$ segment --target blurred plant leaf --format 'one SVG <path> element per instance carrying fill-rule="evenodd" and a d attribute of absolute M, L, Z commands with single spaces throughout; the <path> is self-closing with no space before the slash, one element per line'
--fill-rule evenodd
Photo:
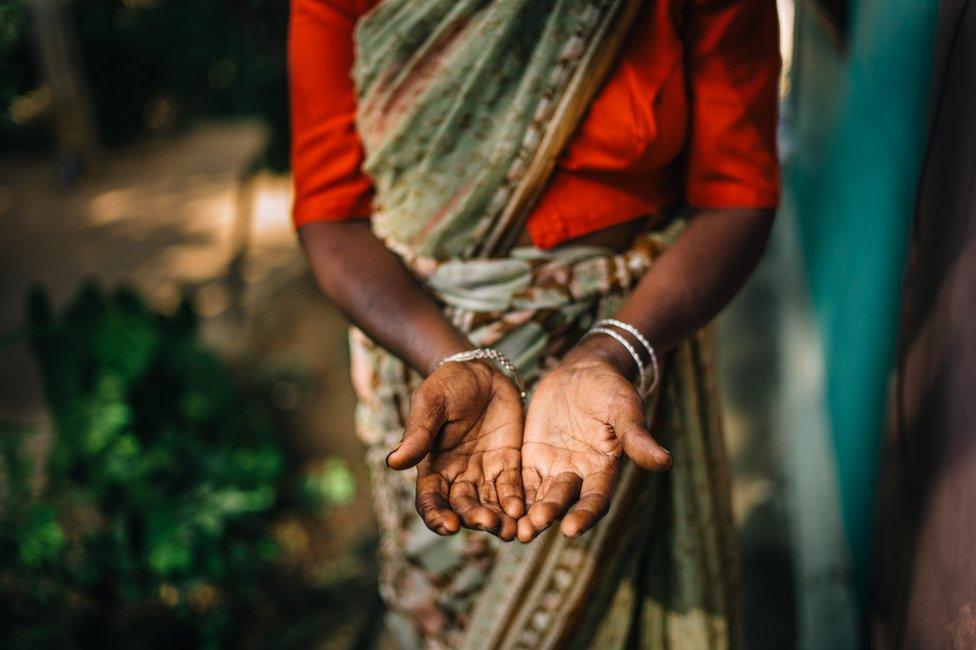
<path fill-rule="evenodd" d="M 331 457 L 314 470 L 307 472 L 303 481 L 303 494 L 308 503 L 313 506 L 339 506 L 349 504 L 356 495 L 356 483 L 354 474 L 342 458 Z"/>
<path fill-rule="evenodd" d="M 18 532 L 18 551 L 20 559 L 24 564 L 30 567 L 37 567 L 55 560 L 59 555 L 66 541 L 64 533 L 57 519 L 57 509 L 51 504 L 40 503 L 27 508 L 20 524 L 21 528 Z"/>

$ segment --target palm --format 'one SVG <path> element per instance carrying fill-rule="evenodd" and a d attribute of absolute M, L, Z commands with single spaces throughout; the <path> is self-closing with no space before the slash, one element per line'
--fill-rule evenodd
<path fill-rule="evenodd" d="M 538 385 L 528 412 L 522 453 L 523 481 L 529 513 L 518 523 L 518 536 L 523 541 L 528 541 L 547 528 L 555 520 L 564 517 L 561 528 L 564 534 L 575 537 L 594 525 L 608 510 L 624 451 L 643 466 L 657 470 L 669 463 L 669 456 L 646 434 L 643 401 L 626 378 L 611 364 L 579 360 L 565 363 L 551 372 Z"/>
<path fill-rule="evenodd" d="M 512 383 L 488 363 L 447 364 L 430 376 L 415 393 L 403 442 L 389 457 L 388 464 L 399 470 L 412 465 L 415 458 L 423 457 L 418 466 L 417 489 L 417 508 L 425 523 L 437 533 L 448 534 L 456 532 L 462 523 L 466 527 L 493 532 L 503 539 L 513 539 L 515 534 L 515 520 L 525 512 L 521 487 L 520 454 L 523 420 L 521 399 Z"/>

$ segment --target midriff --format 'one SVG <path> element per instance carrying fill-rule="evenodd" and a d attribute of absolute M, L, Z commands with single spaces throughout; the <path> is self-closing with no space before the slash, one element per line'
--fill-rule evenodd
<path fill-rule="evenodd" d="M 560 248 L 572 245 L 579 245 L 603 247 L 618 252 L 626 250 L 636 236 L 648 222 L 650 217 L 640 218 L 623 223 L 607 227 L 558 244 L 555 248 Z M 532 238 L 527 230 L 523 230 L 516 242 L 516 246 L 530 246 L 534 244 Z"/>

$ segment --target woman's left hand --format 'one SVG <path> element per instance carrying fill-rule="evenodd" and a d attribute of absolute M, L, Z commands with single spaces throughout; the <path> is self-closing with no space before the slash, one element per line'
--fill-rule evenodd
<path fill-rule="evenodd" d="M 590 528 L 608 511 L 623 453 L 645 469 L 660 471 L 671 467 L 671 456 L 648 433 L 643 401 L 627 375 L 627 363 L 633 364 L 633 360 L 624 360 L 611 348 L 616 342 L 594 336 L 572 352 L 539 382 L 528 408 L 522 450 L 522 470 L 527 514 L 518 520 L 518 539 L 523 542 L 531 541 L 558 519 L 562 519 L 561 532 L 573 538 Z"/>

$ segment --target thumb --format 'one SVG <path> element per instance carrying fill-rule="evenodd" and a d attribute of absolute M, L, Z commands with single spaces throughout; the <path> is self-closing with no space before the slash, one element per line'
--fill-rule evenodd
<path fill-rule="evenodd" d="M 620 409 L 610 415 L 610 423 L 622 445 L 625 454 L 638 465 L 648 470 L 655 471 L 662 471 L 670 468 L 672 461 L 671 454 L 654 439 L 646 428 L 646 420 L 642 408 L 636 404 L 627 408 Z"/>
<path fill-rule="evenodd" d="M 411 401 L 411 408 L 401 441 L 397 445 L 387 457 L 386 462 L 389 467 L 396 470 L 405 470 L 419 463 L 428 453 L 435 438 L 445 422 L 446 405 L 441 394 L 427 392 L 422 385 L 415 393 Z"/>

